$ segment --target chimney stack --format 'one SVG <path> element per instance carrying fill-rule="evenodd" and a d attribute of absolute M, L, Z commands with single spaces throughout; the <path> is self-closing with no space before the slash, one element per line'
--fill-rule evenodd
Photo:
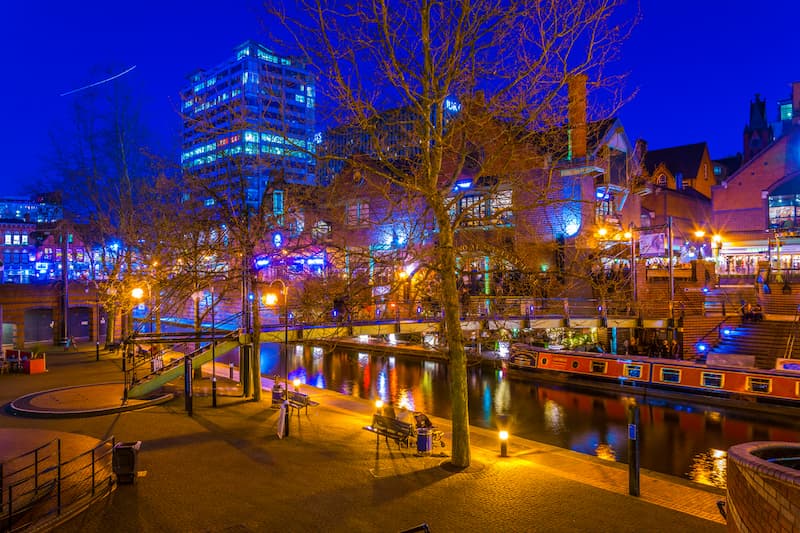
<path fill-rule="evenodd" d="M 584 159 L 587 155 L 587 125 L 586 121 L 587 111 L 587 105 L 586 101 L 587 95 L 587 76 L 583 74 L 573 76 L 569 81 L 568 86 L 568 125 L 570 133 L 572 159 Z"/>

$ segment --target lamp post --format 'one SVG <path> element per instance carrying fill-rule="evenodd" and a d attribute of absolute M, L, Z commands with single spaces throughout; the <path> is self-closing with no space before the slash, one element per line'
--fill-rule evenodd
<path fill-rule="evenodd" d="M 630 272 L 632 288 L 632 300 L 635 308 L 637 300 L 637 271 L 636 266 L 635 243 L 635 229 L 632 222 L 629 225 L 629 230 L 624 234 L 625 238 L 629 239 L 630 244 L 631 262 Z"/>
<path fill-rule="evenodd" d="M 217 379 L 215 367 L 215 361 L 216 357 L 215 350 L 215 301 L 214 288 L 212 285 L 210 289 L 211 297 L 211 318 L 212 322 L 211 329 L 212 359 L 212 407 L 217 408 Z"/>
<path fill-rule="evenodd" d="M 286 284 L 283 280 L 278 278 L 270 282 L 270 286 L 275 283 L 280 283 L 284 297 L 284 338 L 283 349 L 285 376 L 285 399 L 288 399 L 288 321 L 289 317 L 288 308 L 288 289 Z M 277 297 L 273 294 L 267 294 L 267 304 L 272 305 L 277 302 Z"/>
<path fill-rule="evenodd" d="M 135 324 L 133 315 L 133 311 L 138 303 L 140 303 L 144 295 L 144 291 L 141 287 L 136 287 L 131 290 L 131 297 L 135 302 L 131 309 L 131 335 L 135 330 Z"/>
<path fill-rule="evenodd" d="M 130 362 L 131 378 L 130 382 L 131 386 L 135 380 L 135 347 L 131 344 L 129 344 L 131 354 L 123 353 L 123 372 L 125 377 L 124 392 L 124 401 L 127 402 L 128 393 L 127 386 L 127 373 L 126 360 L 130 357 Z M 135 302 L 140 301 L 142 299 L 144 292 L 140 287 L 136 287 L 131 290 L 131 297 Z M 131 307 L 130 316 L 131 329 L 130 334 L 132 340 L 136 332 L 134 322 L 133 311 L 136 306 L 136 302 L 135 304 Z"/>
<path fill-rule="evenodd" d="M 96 315 L 95 330 L 96 357 L 96 361 L 99 361 L 100 357 L 99 341 L 101 320 L 100 315 L 100 311 L 99 294 L 97 284 L 95 284 L 96 298 Z"/>

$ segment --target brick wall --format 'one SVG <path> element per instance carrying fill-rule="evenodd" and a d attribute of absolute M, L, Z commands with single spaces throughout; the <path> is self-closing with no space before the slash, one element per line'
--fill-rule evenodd
<path fill-rule="evenodd" d="M 800 445 L 795 443 L 773 442 L 751 442 L 731 447 L 728 452 L 727 467 L 727 516 L 728 532 L 800 533 L 800 470 L 772 463 L 762 458 L 773 456 L 779 457 L 800 456 Z"/>

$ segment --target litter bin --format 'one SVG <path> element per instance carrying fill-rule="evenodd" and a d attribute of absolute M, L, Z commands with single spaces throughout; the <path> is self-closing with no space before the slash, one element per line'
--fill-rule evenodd
<path fill-rule="evenodd" d="M 417 450 L 419 454 L 429 454 L 431 451 L 431 433 L 430 429 L 426 428 L 418 428 L 417 431 Z"/>
<path fill-rule="evenodd" d="M 118 483 L 134 483 L 137 476 L 137 456 L 141 445 L 141 441 L 133 442 L 120 442 L 115 444 L 113 450 L 112 464 L 114 472 L 117 476 Z"/>

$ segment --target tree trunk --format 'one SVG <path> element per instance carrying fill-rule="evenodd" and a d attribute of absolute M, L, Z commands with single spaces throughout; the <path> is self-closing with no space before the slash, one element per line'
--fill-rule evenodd
<path fill-rule="evenodd" d="M 251 340 L 252 344 L 252 377 L 254 386 L 253 391 L 253 400 L 259 403 L 262 399 L 262 395 L 260 355 L 260 335 L 261 325 L 259 309 L 259 296 L 255 284 L 251 282 L 252 289 L 254 293 L 254 297 L 251 303 L 253 307 L 251 311 L 253 330 L 253 335 Z"/>
<path fill-rule="evenodd" d="M 452 464 L 458 467 L 465 468 L 470 465 L 471 458 L 469 424 L 466 355 L 464 348 L 460 317 L 460 305 L 457 284 L 455 257 L 453 246 L 453 228 L 443 223 L 440 227 L 438 251 L 441 267 L 441 293 L 450 371 L 450 388 L 452 428 Z"/>

